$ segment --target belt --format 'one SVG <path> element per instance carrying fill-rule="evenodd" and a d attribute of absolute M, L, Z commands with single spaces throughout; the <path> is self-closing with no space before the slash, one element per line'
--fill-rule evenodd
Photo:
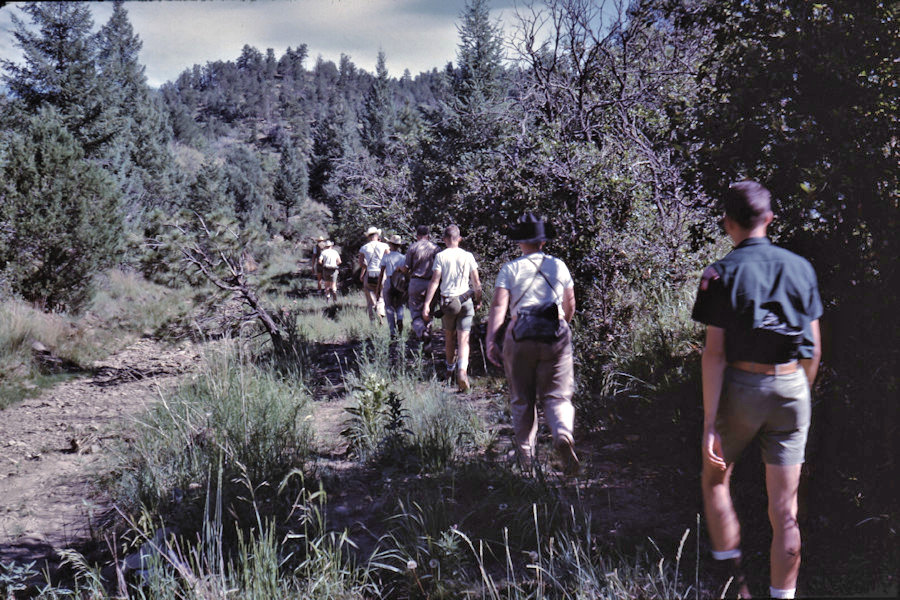
<path fill-rule="evenodd" d="M 736 361 L 729 363 L 730 367 L 743 371 L 758 374 L 773 375 L 790 374 L 795 372 L 799 369 L 799 364 L 796 360 L 788 363 L 774 364 L 759 363 L 748 361 Z"/>
<path fill-rule="evenodd" d="M 412 279 L 431 280 L 431 277 L 427 277 L 411 276 Z"/>

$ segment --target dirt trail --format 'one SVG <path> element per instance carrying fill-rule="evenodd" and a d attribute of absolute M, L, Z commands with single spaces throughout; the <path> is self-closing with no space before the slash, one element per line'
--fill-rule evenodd
<path fill-rule="evenodd" d="M 179 375 L 193 368 L 199 359 L 198 347 L 186 344 L 177 348 L 144 338 L 105 360 L 96 362 L 96 375 L 65 382 L 33 398 L 0 412 L 0 561 L 42 562 L 57 550 L 73 546 L 89 538 L 93 517 L 105 510 L 105 498 L 97 497 L 95 483 L 114 439 L 129 429 L 116 424 L 138 414 L 158 398 L 160 390 L 174 383 Z"/>

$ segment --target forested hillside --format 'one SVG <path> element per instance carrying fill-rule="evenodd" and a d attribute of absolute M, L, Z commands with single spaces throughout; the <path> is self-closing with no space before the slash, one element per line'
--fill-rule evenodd
<path fill-rule="evenodd" d="M 32 2 L 15 8 L 14 38 L 25 55 L 20 62 L 3 60 L 0 125 L 0 300 L 74 316 L 89 308 L 103 274 L 116 267 L 173 290 L 191 289 L 215 310 L 236 295 L 279 351 L 295 336 L 265 292 L 296 270 L 316 235 L 326 235 L 341 248 L 350 292 L 359 277 L 349 277 L 365 228 L 374 225 L 411 241 L 416 225 L 459 225 L 490 289 L 499 265 L 515 254 L 503 228 L 526 209 L 545 215 L 560 235 L 547 249 L 571 266 L 579 308 L 573 321 L 579 418 L 595 428 L 645 423 L 648 431 L 680 430 L 699 464 L 701 328 L 689 319 L 702 267 L 731 249 L 717 227 L 722 193 L 732 181 L 752 177 L 772 189 L 775 204 L 774 241 L 810 259 L 818 274 L 825 307 L 823 367 L 816 392 L 806 486 L 844 520 L 825 524 L 856 538 L 876 540 L 872 553 L 896 553 L 897 504 L 898 242 L 898 12 L 890 2 L 800 1 L 635 0 L 615 12 L 591 2 L 556 0 L 522 4 L 515 23 L 493 22 L 487 0 L 471 0 L 458 20 L 459 46 L 455 61 L 422 73 L 388 73 L 382 53 L 375 74 L 358 68 L 347 54 L 338 63 L 312 57 L 302 39 L 290 48 L 245 48 L 235 59 L 191 66 L 158 89 L 149 88 L 139 56 L 142 43 L 129 22 L 127 4 L 117 1 L 109 22 L 95 25 L 86 3 Z"/>

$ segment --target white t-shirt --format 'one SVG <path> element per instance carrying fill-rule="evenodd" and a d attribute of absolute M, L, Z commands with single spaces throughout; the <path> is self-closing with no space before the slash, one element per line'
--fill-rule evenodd
<path fill-rule="evenodd" d="M 561 305 L 565 290 L 574 287 L 574 283 L 567 267 L 563 261 L 540 252 L 527 255 L 506 263 L 501 268 L 495 283 L 495 288 L 503 288 L 510 291 L 510 315 L 516 316 L 520 308 L 536 307 L 545 303 L 555 301 L 560 309 L 560 318 L 564 317 Z M 537 272 L 539 266 L 546 279 Z"/>
<path fill-rule="evenodd" d="M 398 266 L 405 264 L 405 255 L 398 252 L 393 252 L 393 251 L 383 257 L 381 261 L 381 265 L 384 269 L 386 279 L 388 281 Z"/>
<path fill-rule="evenodd" d="M 441 273 L 441 283 L 440 287 L 441 295 L 445 297 L 459 296 L 469 290 L 470 275 L 473 270 L 477 270 L 477 264 L 472 253 L 458 248 L 448 248 L 440 252 L 435 256 L 433 270 Z"/>
<path fill-rule="evenodd" d="M 338 252 L 332 248 L 328 247 L 322 251 L 319 260 L 323 267 L 328 268 L 337 268 L 340 260 L 340 256 Z"/>
<path fill-rule="evenodd" d="M 374 277 L 380 275 L 381 263 L 383 257 L 389 250 L 389 246 L 383 242 L 372 240 L 361 247 L 359 253 L 363 255 L 366 266 L 367 276 Z"/>

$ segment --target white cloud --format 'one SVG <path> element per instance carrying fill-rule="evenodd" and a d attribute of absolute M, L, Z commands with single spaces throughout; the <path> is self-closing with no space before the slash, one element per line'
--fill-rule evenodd
<path fill-rule="evenodd" d="M 144 44 L 140 59 L 145 66 L 149 83 L 155 86 L 177 77 L 184 69 L 211 61 L 236 59 L 245 43 L 264 51 L 271 46 L 279 57 L 286 48 L 307 44 L 312 65 L 317 56 L 337 62 L 341 53 L 348 54 L 358 67 L 374 72 L 378 49 L 384 49 L 388 70 L 392 76 L 400 76 L 407 67 L 413 75 L 436 68 L 442 69 L 447 62 L 455 59 L 458 40 L 457 21 L 466 0 L 269 0 L 253 2 L 221 1 L 199 2 L 127 2 L 126 6 L 132 25 Z M 0 11 L 0 57 L 17 60 L 21 55 L 12 45 L 9 16 L 12 3 Z M 98 27 L 108 19 L 113 7 L 108 3 L 93 3 L 92 10 Z M 513 0 L 496 0 L 492 4 L 496 16 L 506 15 Z"/>

